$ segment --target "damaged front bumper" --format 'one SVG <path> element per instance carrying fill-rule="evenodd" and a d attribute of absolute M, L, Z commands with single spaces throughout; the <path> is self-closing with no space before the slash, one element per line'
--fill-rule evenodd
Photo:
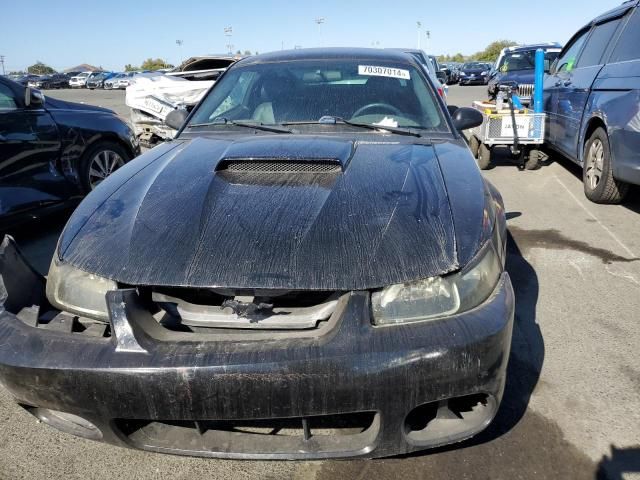
<path fill-rule="evenodd" d="M 513 323 L 514 299 L 509 277 L 505 272 L 493 295 L 482 306 L 464 314 L 436 321 L 374 328 L 370 321 L 369 292 L 353 292 L 342 297 L 330 328 L 315 332 L 280 333 L 248 339 L 241 336 L 187 335 L 165 330 L 151 317 L 133 288 L 107 293 L 111 324 L 79 330 L 68 324 L 38 324 L 38 310 L 49 308 L 44 295 L 44 280 L 30 268 L 8 236 L 0 247 L 0 381 L 20 405 L 50 425 L 73 434 L 118 445 L 168 453 L 222 458 L 297 459 L 340 457 L 377 457 L 411 452 L 463 440 L 485 428 L 496 414 L 503 391 Z"/>

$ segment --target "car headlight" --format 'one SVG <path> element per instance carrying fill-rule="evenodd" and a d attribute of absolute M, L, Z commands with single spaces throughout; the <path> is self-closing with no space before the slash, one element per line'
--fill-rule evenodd
<path fill-rule="evenodd" d="M 488 72 L 486 71 L 484 71 L 480 73 L 482 74 L 480 75 L 484 76 L 488 74 Z"/>
<path fill-rule="evenodd" d="M 459 75 L 462 76 L 466 76 L 466 73 L 464 72 L 460 72 Z"/>
<path fill-rule="evenodd" d="M 432 277 L 413 282 L 392 285 L 372 294 L 371 298 L 373 321 L 375 325 L 388 325 L 431 320 L 465 312 L 476 307 L 486 300 L 494 290 L 501 277 L 503 265 L 499 252 L 501 242 L 498 232 L 494 230 L 494 238 L 486 243 L 470 263 L 462 271 L 449 275 Z"/>
<path fill-rule="evenodd" d="M 85 272 L 61 261 L 54 255 L 47 278 L 46 289 L 47 298 L 52 305 L 64 311 L 80 316 L 92 318 L 108 322 L 109 316 L 105 296 L 108 291 L 118 289 L 116 282 L 96 275 Z"/>

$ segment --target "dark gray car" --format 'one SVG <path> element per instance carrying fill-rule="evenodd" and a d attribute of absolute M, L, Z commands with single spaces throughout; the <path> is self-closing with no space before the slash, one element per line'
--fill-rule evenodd
<path fill-rule="evenodd" d="M 631 184 L 640 184 L 640 47 L 640 1 L 634 0 L 600 16 L 581 29 L 566 45 L 545 81 L 544 92 L 545 111 L 548 115 L 547 144 L 583 167 L 584 190 L 587 197 L 596 203 L 618 203 L 624 198 Z"/>

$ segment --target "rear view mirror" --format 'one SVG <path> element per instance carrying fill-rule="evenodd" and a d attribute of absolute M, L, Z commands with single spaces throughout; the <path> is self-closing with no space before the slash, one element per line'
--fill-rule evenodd
<path fill-rule="evenodd" d="M 452 115 L 453 123 L 457 131 L 461 131 L 473 128 L 480 126 L 483 122 L 483 115 L 477 110 L 472 108 L 466 107 L 461 107 L 454 111 Z"/>
<path fill-rule="evenodd" d="M 165 124 L 173 129 L 178 130 L 182 127 L 186 120 L 188 116 L 188 112 L 184 109 L 175 109 L 169 113 L 165 119 Z"/>
<path fill-rule="evenodd" d="M 26 107 L 36 108 L 42 106 L 44 103 L 44 95 L 38 90 L 33 89 L 28 86 L 25 90 L 25 95 L 24 102 Z"/>

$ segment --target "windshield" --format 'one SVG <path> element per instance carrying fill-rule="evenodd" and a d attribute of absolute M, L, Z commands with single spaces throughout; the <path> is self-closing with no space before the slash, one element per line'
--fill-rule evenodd
<path fill-rule="evenodd" d="M 448 127 L 431 90 L 421 74 L 412 65 L 368 60 L 338 60 L 332 59 L 253 64 L 233 66 L 222 78 L 203 101 L 190 121 L 190 125 L 227 121 L 248 121 L 265 125 L 288 123 L 316 123 L 323 117 L 329 116 L 354 122 L 371 124 L 378 123 L 391 127 L 410 127 L 433 130 L 448 131 Z"/>
<path fill-rule="evenodd" d="M 505 73 L 514 71 L 533 70 L 535 67 L 535 50 L 530 50 L 526 51 L 505 53 L 498 66 L 498 71 Z M 555 51 L 545 51 L 545 63 L 544 70 L 548 71 L 551 63 L 558 57 L 559 52 Z"/>
<path fill-rule="evenodd" d="M 465 63 L 462 67 L 462 69 L 467 70 L 467 69 L 471 70 L 478 69 L 485 69 L 487 68 L 487 64 L 482 63 L 478 62 L 467 62 L 469 63 Z"/>

